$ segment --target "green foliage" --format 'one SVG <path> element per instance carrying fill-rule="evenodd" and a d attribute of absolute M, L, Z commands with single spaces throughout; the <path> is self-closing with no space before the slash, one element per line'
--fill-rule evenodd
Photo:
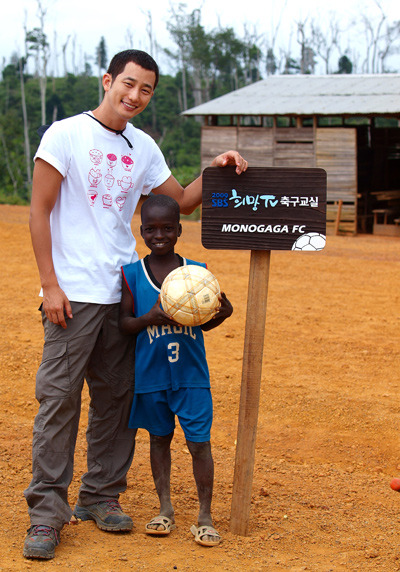
<path fill-rule="evenodd" d="M 338 65 L 338 69 L 337 73 L 340 74 L 350 74 L 352 73 L 353 65 L 350 59 L 345 55 L 344 55 L 339 58 Z"/>
<path fill-rule="evenodd" d="M 185 186 L 200 174 L 200 142 L 201 126 L 197 119 L 182 117 L 182 111 L 242 87 L 262 78 L 261 68 L 269 75 L 278 72 L 279 66 L 272 47 L 266 48 L 266 54 L 261 51 L 259 38 L 246 32 L 244 38 L 238 37 L 233 29 L 220 27 L 208 32 L 201 23 L 201 9 L 186 12 L 186 4 L 171 5 L 171 17 L 167 25 L 175 47 L 164 51 L 176 67 L 173 75 L 162 75 L 154 96 L 146 110 L 132 121 L 134 125 L 151 135 L 161 148 L 168 164 L 178 180 Z M 23 59 L 14 53 L 8 63 L 4 62 L 0 90 L 0 202 L 28 202 L 30 194 L 29 171 L 26 153 L 20 73 L 22 73 L 26 104 L 31 162 L 40 140 L 37 130 L 42 123 L 41 90 L 46 89 L 46 121 L 50 123 L 97 107 L 99 102 L 99 79 L 93 76 L 91 67 L 87 61 L 78 75 L 68 74 L 64 77 L 48 77 L 42 82 L 50 47 L 42 26 L 26 32 L 27 53 Z M 303 41 L 301 59 L 294 59 L 289 53 L 285 54 L 284 73 L 313 73 L 316 53 Z M 94 52 L 94 74 L 107 68 L 106 40 L 102 36 Z M 337 73 L 352 73 L 352 62 L 344 55 L 339 60 Z M 342 118 L 326 117 L 319 120 L 319 125 L 341 125 Z M 295 126 L 294 117 L 277 118 L 278 126 Z M 34 70 L 34 76 L 27 74 L 27 61 Z M 220 120 L 221 125 L 231 123 L 231 117 Z"/>
<path fill-rule="evenodd" d="M 232 28 L 219 28 L 208 33 L 201 23 L 201 10 L 197 9 L 187 13 L 185 4 L 181 4 L 174 8 L 171 4 L 172 17 L 167 26 L 175 45 L 175 50 L 165 51 L 176 64 L 176 74 L 162 76 L 151 103 L 143 113 L 133 119 L 133 124 L 151 135 L 159 145 L 164 154 L 168 164 L 182 184 L 186 185 L 200 174 L 200 141 L 201 125 L 193 118 L 185 118 L 180 114 L 183 110 L 243 86 L 260 78 L 259 64 L 263 55 L 253 40 L 240 40 Z M 8 65 L 4 67 L 2 80 L 0 84 L 0 128 L 2 153 L 0 153 L 0 200 L 27 201 L 30 194 L 25 153 L 25 145 L 20 77 L 20 63 L 24 71 L 27 61 L 14 55 Z M 92 76 L 90 66 L 86 65 L 83 74 L 54 78 L 48 77 L 46 87 L 46 118 L 49 123 L 98 107 L 99 93 L 98 79 Z M 30 157 L 33 157 L 40 141 L 37 131 L 41 124 L 41 95 L 40 74 L 44 71 L 42 65 L 49 46 L 42 27 L 27 32 L 26 38 L 28 55 L 35 67 L 35 77 L 24 74 L 24 87 L 29 128 Z M 104 70 L 107 66 L 106 40 L 102 36 L 95 50 L 96 67 Z"/>
<path fill-rule="evenodd" d="M 178 177 L 188 183 L 200 173 L 200 125 L 193 119 L 187 119 L 180 115 L 178 92 L 179 77 L 162 76 L 151 104 L 144 112 L 133 120 L 133 124 L 151 135 L 157 142 L 164 153 L 169 166 L 177 170 Z M 18 70 L 14 64 L 9 64 L 4 70 L 3 77 L 0 86 L 0 202 L 16 204 L 29 202 L 30 191 L 27 183 L 20 83 Z M 98 79 L 84 74 L 77 76 L 69 74 L 65 77 L 50 78 L 47 85 L 46 110 L 49 124 L 53 119 L 58 120 L 98 107 Z M 32 159 L 40 141 L 37 130 L 41 125 L 40 92 L 39 78 L 25 76 L 24 81 L 29 129 L 30 150 Z"/>
<path fill-rule="evenodd" d="M 200 176 L 200 170 L 198 166 L 184 166 L 177 168 L 172 168 L 171 171 L 175 178 L 179 181 L 181 185 L 185 187 L 188 185 L 198 177 Z"/>

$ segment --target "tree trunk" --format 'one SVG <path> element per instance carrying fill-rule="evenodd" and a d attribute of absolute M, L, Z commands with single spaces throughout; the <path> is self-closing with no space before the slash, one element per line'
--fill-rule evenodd
<path fill-rule="evenodd" d="M 29 198 L 31 195 L 31 186 L 32 182 L 31 169 L 31 157 L 29 136 L 28 123 L 25 94 L 23 73 L 21 57 L 19 61 L 20 87 L 21 85 L 21 97 L 23 117 L 24 129 L 24 142 L 25 150 L 26 172 L 26 185 L 27 183 Z"/>

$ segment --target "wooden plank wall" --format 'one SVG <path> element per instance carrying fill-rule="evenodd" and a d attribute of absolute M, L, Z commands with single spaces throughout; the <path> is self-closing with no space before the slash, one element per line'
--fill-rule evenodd
<path fill-rule="evenodd" d="M 331 222 L 336 220 L 338 201 L 342 200 L 341 220 L 344 224 L 342 230 L 356 232 L 357 222 L 357 152 L 356 129 L 350 128 L 317 128 L 316 133 L 316 166 L 325 169 L 327 173 L 327 221 Z"/>
<path fill-rule="evenodd" d="M 238 131 L 238 151 L 245 157 L 250 157 L 251 164 L 261 167 L 273 167 L 274 147 L 274 142 L 272 129 L 252 127 L 241 127 Z"/>
<path fill-rule="evenodd" d="M 320 167 L 327 171 L 327 221 L 336 221 L 338 200 L 343 200 L 341 220 L 346 223 L 346 230 L 356 231 L 357 199 L 357 153 L 356 128 L 320 128 L 314 129 L 310 127 L 284 128 L 202 126 L 201 150 L 202 168 L 208 167 L 215 156 L 229 149 L 237 149 L 249 162 L 253 166 L 270 167 Z"/>
<path fill-rule="evenodd" d="M 328 184 L 330 199 L 333 200 L 354 201 L 356 197 L 357 181 L 357 160 L 356 137 L 356 130 L 349 128 L 318 128 L 316 131 L 316 166 L 325 169 L 328 175 Z"/>
<path fill-rule="evenodd" d="M 232 149 L 234 150 L 238 149 L 237 134 L 237 129 L 235 126 L 229 127 L 213 127 L 203 126 L 201 133 L 201 166 L 202 170 L 210 165 L 214 158 L 225 151 Z"/>
<path fill-rule="evenodd" d="M 305 167 L 310 168 L 315 167 L 314 132 L 313 128 L 278 128 L 274 130 L 274 157 L 273 166 L 278 167 Z"/>

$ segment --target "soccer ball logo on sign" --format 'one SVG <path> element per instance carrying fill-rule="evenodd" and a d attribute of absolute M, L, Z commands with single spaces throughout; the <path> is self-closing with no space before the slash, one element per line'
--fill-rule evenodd
<path fill-rule="evenodd" d="M 304 234 L 297 238 L 292 247 L 292 250 L 297 251 L 318 251 L 322 250 L 325 246 L 326 242 L 326 236 L 322 234 L 315 232 L 309 232 L 311 233 Z"/>

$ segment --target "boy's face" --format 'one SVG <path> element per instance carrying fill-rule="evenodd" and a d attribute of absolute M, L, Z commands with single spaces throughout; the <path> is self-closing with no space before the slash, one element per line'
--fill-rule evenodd
<path fill-rule="evenodd" d="M 176 215 L 166 208 L 160 207 L 150 207 L 142 216 L 142 223 L 140 231 L 146 245 L 150 249 L 152 253 L 160 256 L 165 255 L 174 250 L 174 247 L 182 231 L 181 225 L 176 219 Z"/>

